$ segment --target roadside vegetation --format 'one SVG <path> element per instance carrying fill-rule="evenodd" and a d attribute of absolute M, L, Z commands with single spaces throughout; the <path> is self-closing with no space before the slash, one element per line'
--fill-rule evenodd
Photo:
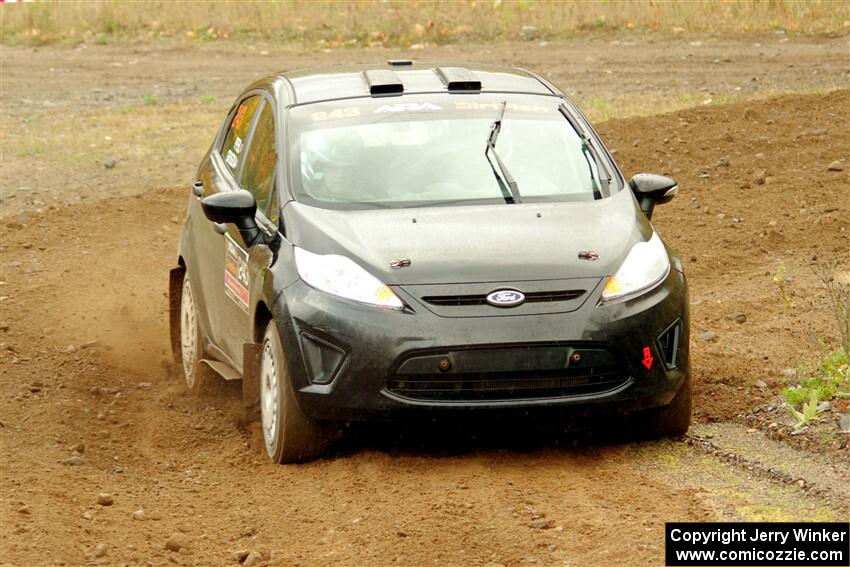
<path fill-rule="evenodd" d="M 816 336 L 820 354 L 817 362 L 808 369 L 802 369 L 802 378 L 797 384 L 783 389 L 783 395 L 791 414 L 797 422 L 795 427 L 799 429 L 811 423 L 824 408 L 823 403 L 838 400 L 844 408 L 848 406 L 846 400 L 850 400 L 850 274 L 839 272 L 837 264 L 822 264 L 815 266 L 814 271 L 821 283 L 829 306 L 829 318 L 833 321 L 836 337 L 832 342 Z M 793 317 L 795 308 L 789 287 L 790 281 L 786 275 L 784 267 L 780 267 L 773 279 L 778 289 L 786 309 Z"/>
<path fill-rule="evenodd" d="M 563 39 L 589 32 L 679 33 L 688 32 L 728 33 L 773 30 L 805 34 L 841 34 L 850 31 L 847 3 L 833 0 L 674 0 L 661 2 L 649 0 L 615 0 L 543 2 L 528 0 L 431 1 L 413 0 L 357 1 L 353 2 L 296 0 L 267 2 L 235 2 L 168 1 L 130 2 L 107 0 L 96 2 L 65 2 L 53 1 L 3 5 L 0 40 L 4 43 L 46 44 L 60 42 L 88 42 L 100 44 L 121 40 L 176 38 L 192 42 L 257 39 L 309 48 L 364 47 L 394 47 L 415 48 L 448 43 Z"/>

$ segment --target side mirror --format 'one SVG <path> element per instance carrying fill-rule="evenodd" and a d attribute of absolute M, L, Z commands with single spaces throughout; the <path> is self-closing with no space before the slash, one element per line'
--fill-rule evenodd
<path fill-rule="evenodd" d="M 640 173 L 632 177 L 630 185 L 638 201 L 641 210 L 647 217 L 651 219 L 654 208 L 657 205 L 666 203 L 672 200 L 674 196 L 678 193 L 679 188 L 677 182 L 672 178 L 656 174 Z"/>
<path fill-rule="evenodd" d="M 215 223 L 230 223 L 236 226 L 247 245 L 251 246 L 259 237 L 260 231 L 255 221 L 256 203 L 252 194 L 244 190 L 239 190 L 215 193 L 202 199 L 201 203 L 204 213 L 209 220 Z"/>

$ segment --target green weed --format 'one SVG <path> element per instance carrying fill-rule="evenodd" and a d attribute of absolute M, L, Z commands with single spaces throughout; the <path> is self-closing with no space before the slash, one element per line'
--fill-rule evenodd
<path fill-rule="evenodd" d="M 796 410 L 793 406 L 789 405 L 787 406 L 796 421 L 794 428 L 797 429 L 801 429 L 815 420 L 818 413 L 818 397 L 816 392 L 812 391 L 808 402 L 803 405 L 802 411 Z"/>

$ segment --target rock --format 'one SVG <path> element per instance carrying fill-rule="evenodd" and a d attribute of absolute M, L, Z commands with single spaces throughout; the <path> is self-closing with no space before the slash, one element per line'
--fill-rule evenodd
<path fill-rule="evenodd" d="M 728 167 L 730 166 L 730 162 L 729 158 L 724 156 L 725 157 L 722 157 L 716 162 L 715 167 Z"/>
<path fill-rule="evenodd" d="M 817 411 L 820 412 L 826 412 L 830 411 L 831 407 L 831 403 L 828 401 L 822 401 L 824 402 L 820 402 L 817 406 Z"/>
<path fill-rule="evenodd" d="M 22 504 L 17 510 L 18 513 L 22 514 L 27 515 L 31 514 L 31 510 L 29 506 L 26 504 Z"/>
<path fill-rule="evenodd" d="M 69 451 L 75 452 L 80 454 L 84 453 L 85 449 L 85 444 L 81 442 L 69 447 Z"/>
<path fill-rule="evenodd" d="M 140 510 L 137 510 L 132 513 L 132 517 L 134 520 L 138 520 L 140 521 L 145 520 L 145 514 L 143 509 L 138 509 Z"/>
<path fill-rule="evenodd" d="M 28 387 L 28 388 L 31 393 L 36 393 L 40 392 L 42 388 L 41 387 L 40 385 L 33 384 Z"/>
<path fill-rule="evenodd" d="M 8 323 L 4 322 L 0 322 L 0 331 L 4 331 L 2 332 L 8 331 L 10 327 Z"/>
<path fill-rule="evenodd" d="M 747 317 L 746 314 L 740 313 L 734 317 L 734 321 L 739 324 L 743 324 L 747 321 Z"/>
<path fill-rule="evenodd" d="M 762 152 L 758 152 L 760 153 L 755 154 L 755 158 L 758 159 L 763 159 L 765 158 L 765 154 Z"/>
<path fill-rule="evenodd" d="M 261 554 L 255 551 L 251 551 L 245 558 L 242 563 L 243 567 L 256 567 L 262 563 L 263 561 Z"/>
<path fill-rule="evenodd" d="M 756 380 L 755 385 L 758 388 L 764 390 L 768 388 L 768 387 L 767 383 L 762 380 Z"/>
<path fill-rule="evenodd" d="M 189 542 L 188 537 L 184 534 L 178 532 L 174 532 L 165 542 L 165 549 L 169 551 L 176 552 L 189 547 Z"/>
<path fill-rule="evenodd" d="M 239 563 L 242 564 L 251 552 L 251 550 L 244 549 L 238 551 L 233 554 L 233 558 Z"/>
<path fill-rule="evenodd" d="M 753 178 L 753 182 L 757 185 L 764 185 L 766 181 L 766 172 L 764 171 L 760 171 L 755 174 Z"/>
<path fill-rule="evenodd" d="M 66 465 L 74 466 L 78 466 L 84 464 L 85 460 L 81 456 L 77 455 L 73 455 L 64 461 Z"/>
<path fill-rule="evenodd" d="M 98 558 L 106 555 L 107 548 L 105 544 L 101 543 L 100 543 L 95 546 L 95 547 L 93 551 L 93 555 Z"/>
<path fill-rule="evenodd" d="M 794 377 L 797 375 L 797 369 L 795 368 L 786 368 L 782 370 L 782 375 L 789 378 Z"/>
<path fill-rule="evenodd" d="M 110 159 L 105 162 L 104 163 L 104 167 L 107 169 L 111 169 L 115 167 L 117 163 L 117 161 L 113 159 Z"/>
<path fill-rule="evenodd" d="M 850 414 L 841 416 L 839 423 L 839 429 L 844 433 L 850 433 Z"/>
<path fill-rule="evenodd" d="M 716 340 L 717 339 L 717 335 L 715 332 L 711 331 L 707 331 L 701 334 L 701 339 L 704 341 L 708 342 L 712 342 Z"/>
<path fill-rule="evenodd" d="M 836 171 L 838 172 L 843 171 L 844 167 L 842 163 L 840 161 L 836 160 L 829 164 L 828 169 L 830 171 Z"/>
<path fill-rule="evenodd" d="M 64 350 L 65 353 L 73 353 L 77 351 L 77 348 L 73 345 L 68 345 Z"/>
<path fill-rule="evenodd" d="M 114 499 L 110 494 L 106 493 L 99 493 L 97 497 L 97 503 L 102 506 L 110 506 L 114 503 Z"/>
<path fill-rule="evenodd" d="M 551 529 L 555 527 L 554 521 L 550 520 L 542 520 L 533 522 L 528 526 L 534 529 Z"/>

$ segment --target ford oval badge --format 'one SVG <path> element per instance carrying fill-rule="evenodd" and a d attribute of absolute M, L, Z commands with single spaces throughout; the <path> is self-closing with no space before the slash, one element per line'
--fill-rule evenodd
<path fill-rule="evenodd" d="M 487 295 L 486 301 L 492 305 L 498 307 L 513 307 L 522 304 L 525 300 L 525 294 L 515 290 L 504 289 L 494 291 Z"/>

